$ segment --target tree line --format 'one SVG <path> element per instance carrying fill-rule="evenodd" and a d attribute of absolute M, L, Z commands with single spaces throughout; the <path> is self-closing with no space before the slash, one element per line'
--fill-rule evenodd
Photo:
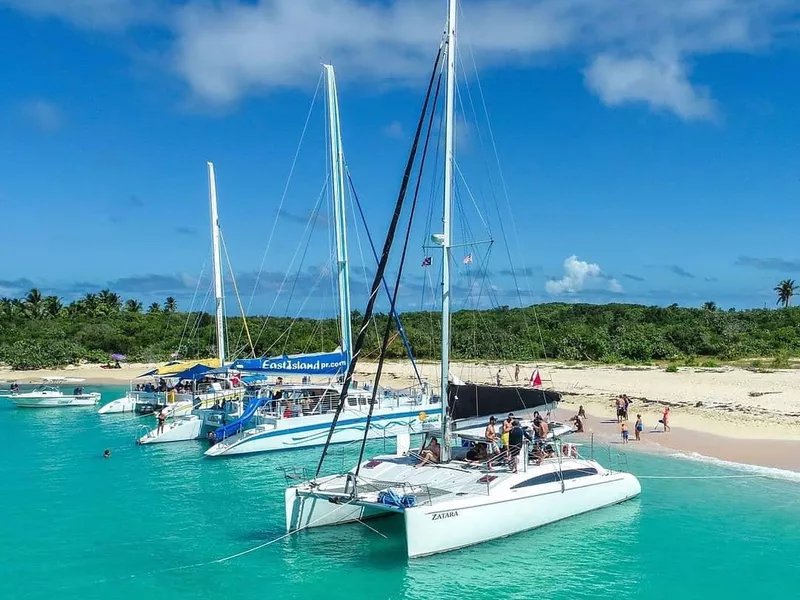
<path fill-rule="evenodd" d="M 782 360 L 800 354 L 800 308 L 790 307 L 794 281 L 785 281 L 776 288 L 781 309 L 720 310 L 714 302 L 706 302 L 701 308 L 644 306 L 633 304 L 604 304 L 551 303 L 525 308 L 501 307 L 483 311 L 464 310 L 453 313 L 451 355 L 455 360 L 524 361 L 551 359 L 613 363 L 693 360 L 699 356 L 724 360 L 771 357 Z M 124 353 L 130 361 L 161 361 L 173 358 L 201 358 L 216 355 L 214 316 L 207 313 L 181 313 L 174 298 L 151 304 L 145 312 L 141 302 L 123 297 L 109 290 L 89 294 L 65 306 L 59 298 L 31 290 L 23 299 L 0 298 L 0 362 L 17 369 L 49 368 L 84 361 L 106 363 L 112 353 Z M 252 348 L 242 318 L 229 318 L 226 323 L 229 354 L 238 357 L 335 350 L 339 337 L 337 320 L 256 316 L 247 318 Z M 415 358 L 435 361 L 440 355 L 440 314 L 433 312 L 408 312 L 400 317 Z M 367 332 L 364 356 L 376 358 L 387 315 L 378 314 Z M 406 357 L 405 345 L 395 332 L 387 354 L 392 358 Z M 356 310 L 351 317 L 356 331 L 361 317 Z"/>

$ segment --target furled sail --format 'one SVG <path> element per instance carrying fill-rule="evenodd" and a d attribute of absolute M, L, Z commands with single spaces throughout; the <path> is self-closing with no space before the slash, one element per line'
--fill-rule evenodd
<path fill-rule="evenodd" d="M 448 388 L 448 397 L 449 417 L 454 421 L 500 414 L 515 413 L 540 409 L 545 407 L 554 408 L 561 399 L 559 392 L 537 388 L 512 386 L 499 386 L 468 384 L 459 385 L 451 382 Z"/>

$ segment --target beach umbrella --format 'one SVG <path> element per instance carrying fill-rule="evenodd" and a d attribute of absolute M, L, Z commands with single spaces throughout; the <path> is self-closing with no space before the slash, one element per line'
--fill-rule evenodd
<path fill-rule="evenodd" d="M 116 353 L 111 355 L 111 359 L 115 361 L 122 361 L 126 360 L 126 355 Z"/>

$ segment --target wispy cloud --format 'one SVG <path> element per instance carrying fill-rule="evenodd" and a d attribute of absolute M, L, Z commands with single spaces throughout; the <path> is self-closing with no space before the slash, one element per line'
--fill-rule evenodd
<path fill-rule="evenodd" d="M 614 293 L 623 293 L 624 289 L 617 279 L 612 278 L 604 273 L 598 264 L 581 261 L 574 254 L 563 262 L 564 274 L 562 278 L 548 280 L 545 284 L 545 290 L 552 295 L 572 294 L 582 291 L 586 286 L 594 281 L 601 280 L 606 281 L 607 290 Z"/>
<path fill-rule="evenodd" d="M 196 97 L 212 104 L 231 104 L 246 95 L 276 88 L 306 87 L 316 82 L 320 56 L 338 65 L 341 78 L 395 85 L 418 85 L 428 67 L 444 22 L 443 4 L 426 0 L 251 0 L 247 2 L 194 0 L 0 0 L 3 4 L 36 16 L 56 16 L 86 29 L 116 31 L 141 25 L 163 29 L 169 41 L 163 63 L 186 83 Z M 464 0 L 461 38 L 474 53 L 481 67 L 525 63 L 533 57 L 551 62 L 583 56 L 587 87 L 612 107 L 639 103 L 689 119 L 712 118 L 718 111 L 710 90 L 690 79 L 689 65 L 695 57 L 717 53 L 754 52 L 774 44 L 797 25 L 796 0 L 537 0 Z"/>
<path fill-rule="evenodd" d="M 27 100 L 21 107 L 22 115 L 35 127 L 41 131 L 50 133 L 55 132 L 61 129 L 63 122 L 61 111 L 54 103 L 39 98 Z"/>
<path fill-rule="evenodd" d="M 602 54 L 595 57 L 584 72 L 586 86 L 595 92 L 604 104 L 614 107 L 629 104 L 641 103 L 649 105 L 653 110 L 667 110 L 686 120 L 705 119 L 714 119 L 717 115 L 716 105 L 706 88 L 693 85 L 689 80 L 685 67 L 676 56 L 656 58 L 650 57 L 623 57 L 606 54 Z"/>
<path fill-rule="evenodd" d="M 384 126 L 383 132 L 386 136 L 397 139 L 401 139 L 406 137 L 406 132 L 402 125 L 399 121 L 393 121 L 385 127 Z"/>
<path fill-rule="evenodd" d="M 641 282 L 645 281 L 645 278 L 636 275 L 630 274 L 623 274 L 622 277 L 633 281 Z"/>
<path fill-rule="evenodd" d="M 283 208 L 278 211 L 278 217 L 291 222 L 306 225 L 310 220 L 311 222 L 313 216 L 311 211 L 305 215 L 298 214 Z M 321 211 L 317 213 L 315 218 L 316 224 L 322 225 L 326 225 L 329 221 L 328 215 Z"/>
<path fill-rule="evenodd" d="M 32 281 L 26 278 L 20 278 L 13 280 L 0 280 L 0 297 L 17 297 L 37 286 Z"/>
<path fill-rule="evenodd" d="M 680 277 L 694 279 L 695 275 L 689 272 L 685 269 L 677 265 L 671 265 L 667 267 L 672 273 Z"/>
<path fill-rule="evenodd" d="M 197 235 L 197 230 L 195 227 L 187 226 L 178 226 L 175 228 L 175 232 L 181 235 L 192 236 Z"/>
<path fill-rule="evenodd" d="M 800 260 L 789 260 L 777 258 L 761 258 L 745 256 L 741 256 L 736 260 L 735 265 L 753 268 L 761 270 L 785 272 L 800 272 Z"/>

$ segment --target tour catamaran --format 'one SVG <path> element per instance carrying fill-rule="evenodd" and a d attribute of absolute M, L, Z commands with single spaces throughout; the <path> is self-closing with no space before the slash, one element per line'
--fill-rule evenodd
<path fill-rule="evenodd" d="M 176 374 L 176 379 L 191 382 L 186 399 L 171 402 L 162 408 L 158 426 L 137 438 L 137 444 L 147 444 L 193 440 L 203 438 L 224 424 L 229 417 L 234 419 L 242 415 L 245 389 L 237 373 L 226 368 L 224 288 L 223 284 L 216 183 L 214 165 L 207 162 L 208 174 L 215 302 L 215 318 L 219 369 L 215 370 L 203 365 L 196 365 L 183 372 Z M 195 382 L 202 377 L 202 388 Z M 165 421 L 167 417 L 174 417 L 169 423 Z"/>
<path fill-rule="evenodd" d="M 448 382 L 449 376 L 452 236 L 451 215 L 454 163 L 454 110 L 457 0 L 449 0 L 446 34 L 438 53 L 405 175 L 376 276 L 340 398 L 338 411 L 347 403 L 349 386 L 362 347 L 365 329 L 374 310 L 374 295 L 386 266 L 403 205 L 405 185 L 414 163 L 417 148 L 443 53 L 446 58 L 445 113 L 445 161 L 443 233 L 434 237 L 442 249 L 441 354 L 442 442 L 409 453 L 407 439 L 399 437 L 397 453 L 364 460 L 365 435 L 356 467 L 344 474 L 320 476 L 328 448 L 323 449 L 314 478 L 285 489 L 285 520 L 287 532 L 313 527 L 350 523 L 379 516 L 398 515 L 404 519 L 407 557 L 419 557 L 453 550 L 528 530 L 569 517 L 625 501 L 641 493 L 640 483 L 632 474 L 606 469 L 595 460 L 580 457 L 573 444 L 562 444 L 557 440 L 535 440 L 532 455 L 522 431 L 516 430 L 507 455 L 487 461 L 467 461 L 468 447 L 453 447 L 454 438 L 459 436 L 460 423 L 506 411 L 510 400 L 524 401 L 528 394 L 535 398 L 525 406 L 548 400 L 546 391 L 510 387 L 509 391 L 499 394 L 500 386 L 460 386 Z M 387 329 L 379 361 L 385 357 Z M 333 435 L 338 421 L 335 417 L 328 437 Z"/>
<path fill-rule="evenodd" d="M 66 407 L 95 406 L 100 400 L 101 396 L 99 392 L 86 393 L 82 386 L 75 388 L 72 394 L 66 394 L 58 387 L 63 384 L 82 383 L 85 379 L 64 377 L 43 377 L 42 382 L 33 389 L 25 392 L 14 391 L 5 396 L 18 407 L 27 408 L 45 408 Z"/>
<path fill-rule="evenodd" d="M 346 169 L 341 133 L 338 97 L 333 65 L 323 65 L 327 95 L 327 119 L 333 212 L 335 232 L 341 346 L 336 352 L 233 361 L 232 367 L 245 372 L 284 376 L 329 377 L 328 382 L 272 386 L 271 397 L 261 404 L 255 417 L 257 424 L 249 428 L 247 422 L 239 421 L 219 429 L 215 434 L 216 442 L 204 454 L 210 457 L 228 456 L 321 445 L 325 443 L 337 406 L 336 399 L 342 395 L 342 384 L 338 382 L 347 368 L 352 347 L 352 335 L 346 225 L 345 173 Z M 441 402 L 429 393 L 427 384 L 420 380 L 420 387 L 400 391 L 380 389 L 376 397 L 371 390 L 348 389 L 348 403 L 343 409 L 341 422 L 330 442 L 335 443 L 359 440 L 364 433 L 368 413 L 373 412 L 373 426 L 367 430 L 371 438 L 390 438 L 399 434 L 420 433 L 438 424 L 441 413 Z M 403 331 L 397 319 L 398 330 Z"/>
<path fill-rule="evenodd" d="M 245 390 L 238 377 L 224 370 L 225 360 L 224 293 L 222 278 L 222 260 L 220 242 L 221 235 L 219 225 L 214 166 L 208 161 L 209 198 L 210 206 L 213 274 L 214 278 L 216 339 L 218 355 L 215 359 L 210 359 L 169 363 L 142 375 L 138 379 L 146 380 L 152 377 L 152 382 L 133 385 L 124 397 L 112 401 L 100 408 L 98 413 L 105 414 L 132 412 L 147 414 L 162 412 L 167 417 L 189 416 L 193 410 L 210 408 L 224 404 L 242 401 Z"/>

